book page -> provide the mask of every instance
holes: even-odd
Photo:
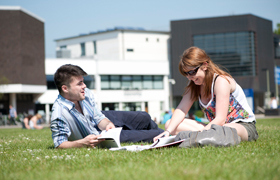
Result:
[[[160,138],[155,142],[150,146],[152,147],[159,147],[165,145],[169,143],[174,142],[174,140],[176,136],[168,136],[170,137],[166,137]]]
[[[117,148],[110,148],[111,151],[125,150],[128,151],[140,151],[145,150],[158,148],[167,147],[177,146],[185,140],[185,139],[180,140],[178,141],[174,141],[174,140],[176,136],[168,136],[170,137],[159,138],[157,141],[150,145],[138,145],[122,146],[121,148],[115,147]]]
[[[120,141],[120,135],[122,128],[123,127],[121,127],[117,128],[110,129],[107,131],[105,130],[101,132],[101,137],[98,137],[98,139],[104,139],[106,140],[98,144],[98,147],[105,148],[109,148],[116,147],[121,148]]]

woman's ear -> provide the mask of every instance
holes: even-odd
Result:
[[[203,70],[207,70],[208,68],[208,62],[204,62],[203,65]]]

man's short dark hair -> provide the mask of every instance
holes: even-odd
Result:
[[[62,86],[65,85],[68,87],[72,81],[72,77],[85,76],[88,74],[80,67],[75,65],[69,64],[65,64],[58,68],[54,76],[54,80],[57,88],[60,94],[61,92],[62,94]]]

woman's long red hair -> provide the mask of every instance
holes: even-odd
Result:
[[[191,47],[184,51],[184,52],[179,63],[179,69],[180,73],[184,76],[186,76],[185,72],[192,70],[190,69],[201,65],[201,67],[199,68],[207,67],[207,69],[205,72],[205,80],[204,78],[205,87],[204,94],[206,97],[211,95],[211,87],[214,74],[215,73],[223,77],[227,76],[232,78],[232,76],[228,73],[222,70],[214,63],[213,62],[205,52],[205,51],[197,47]],[[197,85],[192,81],[191,80],[187,86],[186,86],[184,95],[185,94],[190,91],[191,91],[191,99],[195,101],[199,99],[198,98],[200,94],[200,87],[202,86]]]

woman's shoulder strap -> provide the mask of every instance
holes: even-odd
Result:
[[[215,79],[214,77],[213,85],[213,89],[214,91],[215,83],[215,82],[219,75],[216,75]]]

